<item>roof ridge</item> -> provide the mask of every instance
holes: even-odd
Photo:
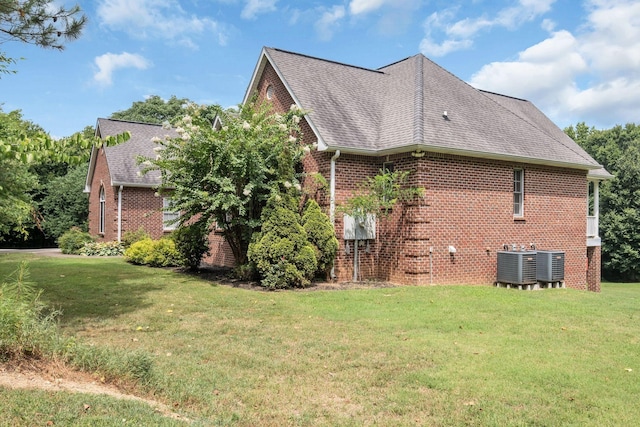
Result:
[[[98,118],[98,121],[102,120],[106,120],[114,122],[128,123],[133,124],[138,124],[152,126],[158,126],[162,127],[163,125],[160,123],[156,123],[144,122],[128,120],[119,119],[105,118]]]
[[[413,139],[415,143],[420,143],[424,141],[424,100],[425,96],[424,91],[424,64],[420,57],[416,57],[414,72],[414,106],[414,120]]]
[[[305,54],[289,51],[283,49],[275,48],[269,48],[275,51],[290,54],[320,61],[330,63],[347,67],[352,68],[368,71],[380,74],[387,74],[377,69],[373,69],[344,63],[337,61],[321,58]]]
[[[381,69],[390,67],[398,64],[402,62],[406,61],[415,57],[421,56],[427,58],[422,54],[416,54],[394,62],[383,66],[376,69],[376,71],[380,71]]]

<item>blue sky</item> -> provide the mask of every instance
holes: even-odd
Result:
[[[106,117],[152,95],[186,98],[198,103],[232,106],[241,102],[263,45],[373,69],[421,53],[475,87],[530,100],[562,128],[582,121],[601,129],[631,122],[640,124],[640,3],[636,0],[333,0],[96,0],[58,3],[68,6],[78,3],[90,20],[82,37],[61,52],[41,49],[16,42],[3,42],[0,47],[9,57],[24,58],[12,67],[18,74],[0,75],[0,101],[3,111],[22,110],[23,117],[41,126],[54,137],[68,136],[96,123],[97,117]]]

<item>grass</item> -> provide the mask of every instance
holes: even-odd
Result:
[[[120,259],[88,258],[30,258],[31,279],[43,288],[42,300],[63,311],[59,326],[66,333],[97,346],[147,352],[154,362],[153,394],[200,425],[298,425],[302,426],[419,425],[442,426],[468,425],[499,426],[573,425],[578,426],[632,425],[640,418],[640,407],[634,403],[640,394],[639,284],[604,284],[600,294],[561,289],[528,292],[475,286],[406,287],[345,291],[258,292],[224,286],[165,270],[128,265]],[[59,402],[87,400],[76,396],[0,389],[0,424],[12,425],[12,415],[28,401],[36,401],[41,413],[69,420],[74,409],[61,409]],[[122,425],[123,406],[140,405],[101,398],[102,425]],[[22,259],[17,255],[0,255],[0,278],[12,272]],[[158,425],[156,413],[135,410],[137,425]],[[164,420],[165,425],[179,425],[178,421]]]

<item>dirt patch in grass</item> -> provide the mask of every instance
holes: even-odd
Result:
[[[48,391],[107,395],[119,399],[131,400],[144,403],[152,407],[157,412],[168,418],[189,422],[189,419],[172,411],[167,405],[149,398],[140,397],[126,392],[113,385],[100,382],[100,380],[89,374],[73,370],[63,364],[49,361],[24,360],[19,362],[0,363],[0,387],[12,389],[32,389]]]
[[[242,280],[235,277],[232,269],[206,266],[195,272],[190,272],[183,270],[177,270],[182,272],[204,280],[222,285],[254,291],[272,292],[277,291],[295,291],[299,292],[312,291],[339,290],[385,288],[397,287],[399,285],[384,281],[370,281],[350,282],[327,281],[315,280],[309,287],[284,290],[271,290],[261,286],[257,281],[246,280]]]

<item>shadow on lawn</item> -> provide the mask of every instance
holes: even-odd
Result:
[[[162,269],[153,269],[130,265],[120,259],[96,258],[54,258],[43,256],[0,255],[0,280],[4,280],[17,269],[21,261],[28,261],[29,281],[43,291],[41,298],[49,307],[63,311],[59,319],[61,325],[71,324],[80,319],[93,319],[108,318],[135,311],[149,306],[145,296],[150,292],[163,289],[166,285],[169,272]]]

